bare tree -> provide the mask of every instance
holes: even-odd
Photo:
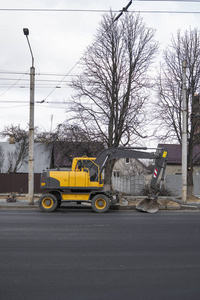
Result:
[[[87,133],[89,132],[82,128],[78,125],[77,124],[71,125],[66,122],[64,124],[60,124],[57,128],[56,133],[55,131],[56,141],[54,144],[54,151],[59,151],[59,152],[62,157],[61,161],[66,159],[71,162],[72,162],[73,158],[78,156],[82,156],[87,155],[85,156],[92,157],[90,156],[96,157],[101,150],[103,150],[103,144],[100,140],[94,139],[91,138],[93,137]]]
[[[7,172],[12,173],[18,172],[17,171],[22,165],[27,162],[28,148],[28,131],[21,129],[19,125],[18,126],[10,125],[11,126],[6,126],[2,132],[0,134],[3,137],[7,137],[12,140],[12,143],[15,143],[15,148],[7,153],[6,152],[8,165],[7,166]]]
[[[91,156],[96,157],[100,151],[104,149],[104,146],[102,141],[96,137],[94,139],[93,135],[83,128],[82,128],[77,124],[70,124],[67,121],[58,125],[56,129],[52,132],[42,132],[37,130],[36,138],[35,140],[42,143],[48,147],[49,144],[51,144],[53,148],[53,153],[51,165],[54,167],[58,165],[62,167],[67,165],[72,161],[74,157],[86,155],[86,156],[91,157]]]
[[[146,27],[139,15],[133,14],[126,14],[116,22],[114,22],[115,17],[110,13],[109,15],[105,14],[95,37],[95,41],[86,51],[82,63],[83,73],[72,82],[72,87],[77,91],[72,100],[71,109],[74,113],[74,120],[78,121],[81,127],[94,137],[103,141],[106,147],[116,147],[121,144],[125,145],[135,143],[141,138],[145,136],[145,104],[148,98],[148,89],[151,85],[151,81],[148,75],[148,72],[158,49],[158,45],[154,40],[155,30]],[[110,186],[110,179],[114,162],[111,162],[107,167],[105,174],[105,182]]]
[[[4,159],[5,157],[4,152],[1,146],[0,147],[0,173],[3,165]]]
[[[182,141],[182,110],[181,112],[183,98],[182,93],[182,63],[185,58],[187,62],[187,72],[186,76],[187,95],[188,128],[188,194],[193,194],[193,168],[199,159],[199,154],[194,159],[194,147],[200,142],[198,130],[199,124],[199,106],[195,100],[196,94],[200,93],[200,33],[197,29],[185,31],[182,36],[180,29],[177,33],[176,37],[172,37],[171,43],[164,52],[164,62],[161,66],[159,75],[156,87],[157,91],[158,100],[156,104],[157,110],[156,120],[159,120],[160,124],[159,128],[163,128],[163,135],[161,130],[159,130],[159,139],[161,136],[163,140],[174,141],[178,141],[181,145]]]

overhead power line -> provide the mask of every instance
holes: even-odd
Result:
[[[23,79],[9,78],[0,78],[0,80],[9,81],[19,81],[20,79],[20,82],[27,81],[29,82],[31,80],[27,79]],[[57,80],[55,79],[37,79],[34,81],[39,82],[57,82]],[[70,81],[64,80],[66,81],[61,81],[64,83],[70,83]]]
[[[43,76],[43,75],[46,76],[62,76],[60,77],[69,76],[77,76],[77,74],[71,74],[69,75],[65,74],[51,73],[35,73],[35,75],[40,76],[40,75]],[[30,77],[30,72],[26,71],[28,72],[22,72],[10,71],[2,70],[4,71],[0,71],[1,74],[16,74],[29,75]]]
[[[200,0],[135,0],[135,2],[187,2],[191,3],[192,2],[197,3],[195,2],[200,2]]]
[[[19,11],[23,12],[24,11],[35,12],[39,11],[37,12],[87,12],[104,13],[109,13],[110,11],[108,10],[73,10],[57,9],[59,10],[53,9],[0,9],[0,11]],[[126,12],[129,13],[127,12],[134,13],[142,13],[161,14],[171,14],[169,13],[176,14],[199,14],[200,12],[200,11],[184,11],[160,10],[130,10]],[[120,11],[117,10],[113,10],[112,12],[116,13]],[[200,3],[199,1],[196,2]]]
[[[93,9],[52,9],[30,8],[0,8],[0,11],[22,11],[39,12],[95,12],[102,13],[109,12],[109,10]],[[119,12],[118,10],[116,11],[112,11],[115,12]]]
[[[191,3],[192,2],[197,3],[195,2],[200,2],[200,0],[136,0],[134,1],[141,2],[187,2]]]
[[[94,13],[106,13],[110,12],[110,10],[106,9],[73,9],[57,8],[59,9],[53,8],[0,8],[0,11],[7,11],[34,12],[73,12]],[[200,13],[200,11],[169,11],[161,10],[163,11],[151,10],[140,10],[128,11],[129,6],[132,4],[132,0],[131,0],[126,7],[125,7],[121,10],[111,10],[115,13],[120,12],[118,19],[122,14],[124,12],[129,12],[150,13],[158,13],[160,14],[165,13],[169,13],[190,14],[196,14]],[[194,3],[200,3],[200,0],[136,0],[133,2],[165,2]]]
[[[200,12],[200,11],[170,11],[168,10],[164,11],[164,10],[162,11],[158,10],[160,11],[156,10],[157,11],[153,10],[144,10],[146,11],[139,10],[141,11],[137,10],[139,11],[135,11],[133,12],[143,13],[158,14],[199,14]]]

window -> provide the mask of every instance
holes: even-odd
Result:
[[[113,174],[114,177],[120,177],[120,172],[118,171],[114,171]]]
[[[125,164],[130,164],[130,158],[125,158]]]

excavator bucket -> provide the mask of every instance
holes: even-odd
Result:
[[[140,202],[136,207],[137,210],[150,213],[155,213],[157,212],[159,208],[159,203],[158,205],[157,199],[153,198],[154,199],[150,198],[146,198]]]

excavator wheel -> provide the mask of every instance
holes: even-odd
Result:
[[[50,193],[45,193],[47,194],[44,194],[40,197],[39,202],[39,206],[42,211],[47,212],[51,212],[55,211],[58,206],[59,203],[57,197]]]
[[[110,205],[110,201],[108,197],[106,195],[102,194],[97,194],[99,195],[95,195],[92,199],[91,205],[93,210],[98,213],[103,213],[109,210]]]

